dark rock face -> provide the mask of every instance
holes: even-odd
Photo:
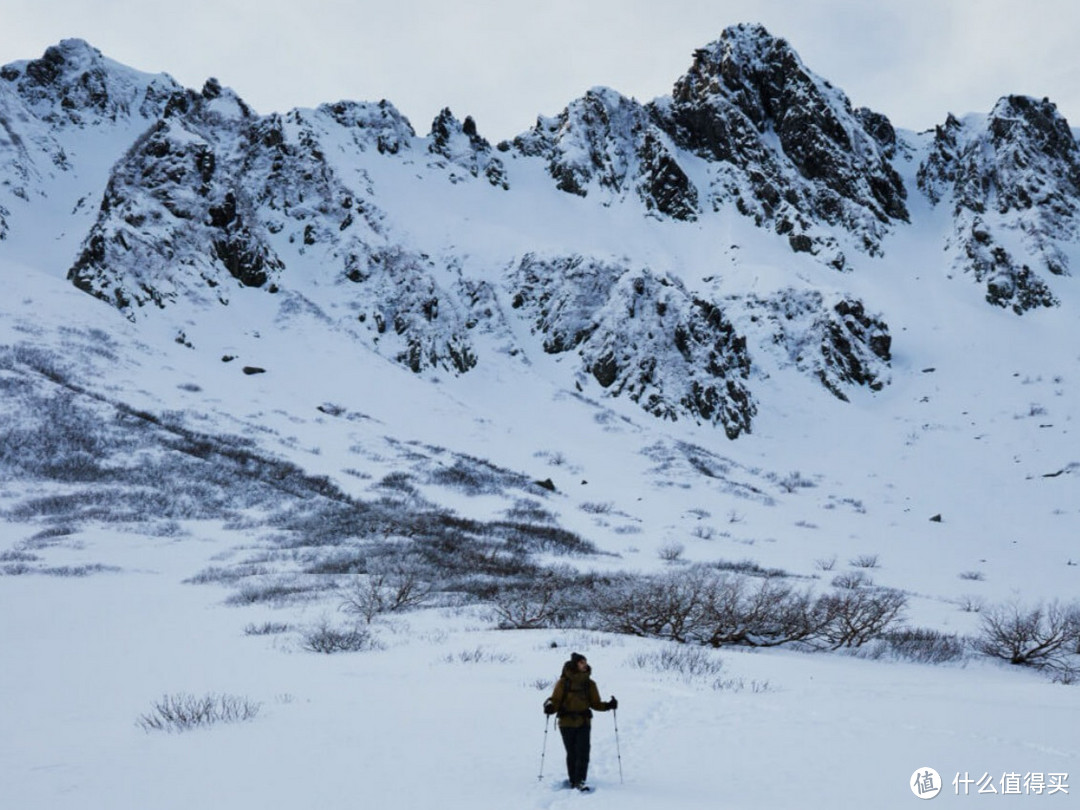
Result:
[[[1057,304],[1047,278],[1069,273],[1068,260],[1059,243],[1076,239],[1078,232],[1077,214],[1080,195],[1080,152],[1068,124],[1050,101],[1018,96],[1002,97],[985,121],[973,119],[962,122],[951,115],[935,132],[930,152],[918,170],[918,185],[934,203],[950,203],[955,224],[951,244],[955,252],[955,265],[985,285],[987,301],[1020,312]]]
[[[671,100],[653,104],[652,113],[679,147],[725,165],[726,180],[713,185],[718,201],[734,193],[741,210],[775,226],[778,232],[810,230],[809,222],[843,226],[862,240],[862,247],[873,254],[880,249],[880,241],[890,223],[908,220],[903,182],[888,160],[895,145],[895,133],[885,116],[865,110],[853,111],[845,95],[806,69],[785,40],[774,38],[761,26],[742,25],[727,30],[719,40],[697,51],[691,69],[676,82]]]
[[[746,385],[751,366],[745,342],[717,304],[694,296],[672,278],[575,255],[544,259],[531,254],[523,258],[509,280],[514,293],[513,306],[532,322],[534,331],[543,337],[544,350],[552,354],[577,353],[582,367],[609,396],[625,395],[652,414],[670,420],[686,417],[721,426],[730,439],[749,431],[757,407]]]
[[[215,290],[218,300],[228,301],[225,281],[230,276],[246,287],[265,287],[285,266],[264,241],[249,202],[219,151],[222,143],[212,127],[192,113],[185,120],[175,115],[162,119],[145,134],[114,171],[102,202],[100,215],[68,277],[79,288],[115,304],[133,318],[133,309],[152,303],[160,307],[188,292]],[[187,268],[187,275],[175,273],[176,266]]]
[[[844,94],[807,70],[787,43],[758,26],[739,26],[726,30],[721,39],[698,51],[689,71],[675,83],[673,95],[643,106],[607,88],[594,88],[553,118],[540,118],[533,129],[499,148],[545,159],[558,189],[581,196],[594,192],[616,200],[633,194],[658,216],[687,221],[730,204],[762,226],[788,236],[793,250],[818,255],[824,263],[843,270],[847,263],[836,238],[822,227],[839,227],[853,235],[856,248],[876,255],[883,237],[895,223],[907,221],[906,189],[890,161],[896,150],[896,134],[886,117],[865,109],[853,110]],[[701,158],[707,161],[704,174],[691,175],[686,166]]]

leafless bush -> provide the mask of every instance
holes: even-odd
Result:
[[[315,598],[320,590],[319,584],[300,581],[271,581],[267,582],[244,582],[238,591],[225,600],[226,604],[233,606],[243,606],[261,604],[283,605],[300,601],[307,601]]]
[[[252,636],[273,635],[288,632],[290,628],[289,624],[277,622],[265,622],[259,626],[253,623],[248,624],[244,629],[245,635]]]
[[[658,555],[661,560],[667,562],[677,562],[682,556],[686,548],[682,543],[672,542],[664,545],[658,551]]]
[[[873,579],[862,571],[841,573],[832,580],[833,587],[841,589],[850,590],[869,587],[873,586]]]
[[[623,576],[595,592],[594,607],[602,629],[636,636],[667,638],[680,642],[692,641],[702,614],[718,574],[697,567],[675,574],[641,579]]]
[[[1031,666],[1038,668],[1065,669],[1075,665],[1069,658],[1077,653],[1080,642],[1080,602],[1065,606],[1056,601],[1025,608],[1015,601],[984,609],[981,614],[982,624],[980,636],[976,640],[976,649],[985,655],[1008,661],[1013,664]]]
[[[907,603],[907,597],[901,591],[885,588],[869,588],[859,587],[820,597],[818,608],[824,620],[818,634],[831,649],[858,647],[883,634],[900,620]]]
[[[712,646],[721,646],[731,644],[759,647],[770,647],[811,639],[821,630],[824,619],[809,591],[798,591],[792,585],[774,578],[754,580],[732,576],[721,581],[720,586],[712,591],[703,616],[701,641]]]
[[[184,731],[200,727],[205,727],[221,722],[227,723],[247,721],[255,718],[260,710],[261,704],[242,697],[210,694],[200,697],[191,694],[179,693],[164,696],[155,703],[151,711],[138,717],[137,724],[146,731]]]
[[[513,655],[506,653],[499,653],[489,652],[480,647],[469,650],[464,650],[456,654],[447,654],[443,659],[445,663],[511,663],[514,659]]]
[[[963,612],[973,613],[977,613],[981,611],[985,604],[985,598],[978,596],[969,594],[965,594],[960,597],[958,601],[958,605]]]
[[[828,572],[834,570],[837,560],[836,556],[834,555],[829,558],[820,558],[815,561],[815,564],[818,569],[824,572]]]
[[[700,678],[717,676],[723,668],[722,661],[714,654],[699,647],[667,646],[658,651],[633,655],[629,662],[631,666],[640,669],[646,669],[660,673],[676,673],[688,681]]]
[[[799,471],[793,471],[778,482],[781,488],[788,493],[795,493],[798,489],[809,488],[813,488],[815,485],[813,481],[805,477]]]
[[[863,656],[871,658],[897,658],[921,663],[940,664],[962,659],[968,652],[968,645],[965,639],[953,634],[946,634],[929,628],[906,628],[885,633],[868,646]]]
[[[726,645],[773,646],[807,639],[818,633],[825,619],[808,591],[802,592],[776,578],[755,578],[725,573],[705,566],[696,566],[660,577],[618,580],[597,592],[595,608],[602,629],[639,636],[665,638],[678,642],[692,642],[717,647]]]
[[[378,644],[370,630],[366,627],[355,625],[343,627],[335,627],[325,618],[314,627],[304,633],[302,645],[305,650],[325,654],[365,651],[378,648]]]
[[[499,587],[490,600],[494,617],[500,629],[532,629],[544,627],[559,627],[575,621],[581,622],[585,607],[573,597],[588,584],[582,583],[571,569],[555,568],[543,572],[524,584],[510,584]]]
[[[879,556],[876,554],[864,554],[856,557],[849,561],[850,565],[857,568],[867,569],[871,569],[879,567]]]
[[[379,614],[401,612],[419,608],[429,601],[434,591],[434,585],[426,576],[425,571],[419,560],[408,556],[388,563],[373,564],[367,574],[358,575],[350,587],[343,592],[342,611],[362,617],[369,625]]]

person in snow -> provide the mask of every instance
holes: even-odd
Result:
[[[571,787],[581,790],[588,790],[586,782],[590,753],[590,737],[592,710],[605,711],[617,709],[618,703],[613,695],[607,703],[600,699],[598,687],[591,678],[591,669],[585,657],[578,653],[572,653],[569,661],[565,663],[560,677],[556,683],[552,695],[544,703],[545,715],[557,715],[559,727],[566,751],[568,776]]]

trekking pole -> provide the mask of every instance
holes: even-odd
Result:
[[[538,781],[542,781],[544,765],[544,760],[546,753],[546,744],[548,736],[548,731],[550,723],[550,715],[545,717],[545,728],[541,759],[540,764],[540,771],[538,777]]]
[[[617,718],[617,709],[613,709],[612,712],[614,724],[616,744],[620,778],[620,784],[624,783],[619,740]]]

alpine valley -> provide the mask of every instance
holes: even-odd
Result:
[[[638,769],[622,789],[612,759],[593,768],[601,806],[793,806],[809,798],[777,783],[756,803],[755,749],[804,760],[796,706],[843,712],[889,694],[881,726],[837,720],[796,774],[824,782],[829,750],[847,750],[854,807],[911,801],[903,782],[927,753],[945,770],[1065,770],[1076,761],[1076,691],[969,651],[985,613],[998,604],[1068,604],[1080,590],[1080,283],[1080,144],[1051,99],[1006,95],[988,112],[944,116],[934,131],[906,132],[811,71],[788,42],[750,24],[734,26],[694,53],[669,95],[646,102],[597,86],[506,142],[491,143],[473,118],[445,108],[423,133],[386,99],[261,114],[212,77],[197,91],[117,63],[77,38],[0,69],[0,635],[21,663],[0,676],[3,712],[25,735],[0,733],[0,773],[22,808],[49,794],[49,806],[221,806],[173,773],[168,794],[154,791],[172,758],[248,774],[232,744],[273,756],[277,742],[232,736],[203,749],[152,749],[132,721],[164,689],[252,690],[299,740],[308,722],[336,728],[303,768],[356,742],[317,698],[364,677],[374,724],[399,722],[401,680],[426,712],[479,679],[538,732],[539,674],[555,675],[567,644],[588,650],[605,691],[628,653],[694,649],[670,624],[613,626],[594,615],[611,583],[694,581],[705,571],[812,597],[851,591],[904,596],[890,627],[923,628],[964,648],[928,690],[960,728],[953,749],[937,746],[943,729],[904,704],[932,664],[866,661],[869,645],[791,637],[773,647],[765,631],[724,638],[729,681],[673,685],[632,667],[619,696],[631,734],[618,754]],[[714,803],[706,766],[674,792],[646,767],[649,738],[667,740],[666,703],[684,723],[694,688],[718,717],[765,718],[728,775],[735,803]],[[433,770],[449,787],[394,777],[369,795],[389,806],[547,807],[578,800],[499,775],[493,804],[472,801],[453,758]],[[305,806],[345,775],[327,768],[306,794],[273,780],[251,794],[252,806]],[[981,682],[987,704],[1048,716],[1007,730],[965,725]],[[144,766],[126,805],[107,765],[89,766],[105,726],[103,749]],[[60,781],[44,775],[52,737],[77,727]],[[882,746],[900,775],[885,777],[859,745],[903,727]],[[679,761],[695,767],[715,743],[693,723]],[[430,720],[465,758],[472,743],[458,720]],[[68,655],[87,673],[79,700],[61,680]],[[531,778],[539,737],[508,757]],[[365,652],[326,659],[319,641]],[[318,807],[356,806],[329,788]],[[86,627],[74,631],[60,616],[85,609]],[[558,776],[560,753],[552,741],[546,767]],[[875,637],[877,657],[904,657]],[[49,720],[37,700],[65,707]],[[360,759],[390,769],[374,748]]]

